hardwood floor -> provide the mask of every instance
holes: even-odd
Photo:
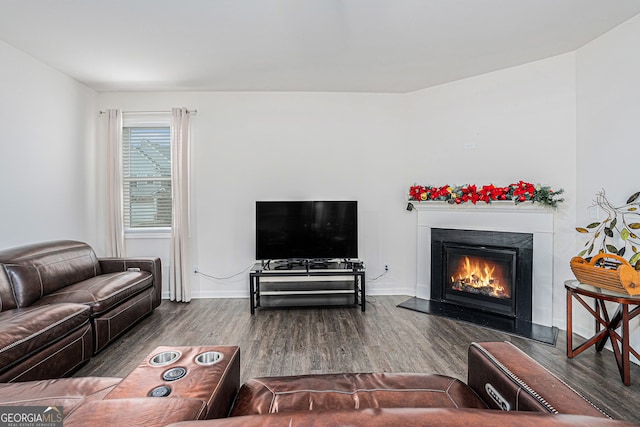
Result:
[[[573,359],[567,359],[565,332],[561,330],[556,347],[469,324],[403,309],[395,306],[409,298],[400,296],[370,297],[365,314],[354,308],[314,308],[283,310],[259,310],[252,317],[247,299],[213,299],[193,300],[188,304],[165,301],[154,313],[92,359],[74,376],[109,376],[124,377],[158,345],[238,345],[241,349],[241,381],[260,376],[350,372],[419,372],[444,374],[466,381],[467,369],[467,348],[472,341],[510,341],[609,414],[614,418],[640,423],[640,412],[637,404],[640,398],[640,366],[631,365],[631,386],[625,386],[620,379],[612,352],[605,350],[600,354],[591,349]]]

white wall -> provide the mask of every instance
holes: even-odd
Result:
[[[564,328],[564,280],[572,277],[567,262],[578,244],[573,228],[584,221],[584,211],[596,190],[606,186],[611,198],[622,198],[637,190],[632,182],[633,166],[624,163],[638,155],[637,135],[639,58],[633,42],[639,38],[638,17],[580,49],[580,51],[408,94],[387,94],[190,92],[174,93],[96,93],[4,44],[0,44],[0,59],[11,66],[0,69],[2,96],[0,120],[7,134],[2,143],[7,153],[2,171],[3,181],[15,184],[2,187],[3,198],[19,209],[4,209],[2,246],[61,237],[101,241],[102,221],[94,221],[100,210],[103,185],[97,153],[101,150],[92,142],[98,109],[114,107],[126,110],[167,110],[176,105],[199,110],[194,118],[193,163],[194,203],[193,262],[203,273],[223,277],[243,271],[254,259],[254,201],[260,199],[357,199],[360,203],[361,257],[367,261],[369,278],[379,274],[386,263],[391,272],[369,286],[372,293],[413,294],[415,282],[415,216],[404,210],[407,187],[414,182],[439,185],[446,183],[507,183],[519,179],[565,188],[567,200],[556,213],[554,256],[554,323]],[[194,276],[195,296],[246,296],[246,274],[225,281]],[[129,242],[131,254],[169,254],[166,238]]]
[[[420,184],[440,186],[446,184],[486,184],[505,185],[521,180],[564,189],[566,201],[556,211],[554,221],[554,257],[553,309],[554,325],[564,326],[565,317],[563,281],[572,276],[568,262],[573,253],[575,206],[575,149],[576,145],[575,124],[575,55],[570,53],[559,56],[419,91],[409,95],[412,105],[410,139],[406,154],[406,176]],[[473,149],[464,149],[469,144],[475,145]]]
[[[577,151],[578,205],[578,223],[582,224],[588,219],[586,210],[597,191],[604,188],[613,204],[623,204],[628,196],[640,190],[637,167],[640,156],[640,14],[577,51],[577,103],[578,119],[577,123],[578,143]]]
[[[408,187],[414,182],[441,184],[487,183],[506,184],[522,179],[565,188],[570,196],[557,215],[557,234],[573,229],[575,182],[575,76],[573,53],[409,94],[267,93],[105,93],[98,96],[99,108],[119,108],[132,111],[167,110],[176,105],[198,110],[193,127],[193,264],[210,276],[226,277],[245,270],[254,259],[254,201],[272,199],[357,199],[360,207],[360,256],[367,263],[368,277],[378,276],[388,264],[391,272],[367,286],[371,294],[415,294],[416,250],[415,215],[405,210]],[[194,275],[194,296],[248,296],[247,273],[223,281]],[[564,319],[562,284],[570,273],[563,243],[557,243],[558,273],[558,319]],[[152,238],[145,242],[135,239],[136,254],[148,247],[149,253],[165,253],[167,242]],[[476,150],[463,150],[463,143],[476,142]]]
[[[610,201],[617,206],[624,204],[628,197],[640,189],[638,162],[640,158],[640,16],[636,16],[577,51],[577,133],[578,137],[577,156],[577,225],[582,226],[594,221],[588,217],[587,209],[598,191],[604,189]],[[632,325],[631,345],[640,346],[640,319],[636,318]],[[585,330],[592,330],[593,325],[583,322],[582,326]],[[576,253],[587,240],[580,240]]]
[[[0,168],[0,199],[2,203],[0,221],[0,249],[34,242],[57,239],[76,239],[91,242],[97,238],[98,231],[94,222],[90,220],[95,214],[95,187],[96,177],[94,173],[95,92],[0,41],[0,119],[2,160]]]
[[[232,93],[201,92],[197,93],[115,93],[98,95],[100,108],[121,108],[126,111],[168,110],[173,106],[185,106],[199,111],[193,119],[193,264],[209,276],[226,277],[244,271],[255,259],[255,201],[273,199],[358,199],[360,214],[360,257],[367,262],[369,278],[380,274],[385,264],[390,265],[390,274],[369,285],[371,293],[412,294],[413,286],[406,274],[413,271],[415,254],[407,248],[407,235],[397,230],[413,219],[404,212],[406,181],[403,175],[406,162],[401,147],[405,143],[406,117],[404,96],[400,95],[374,94],[300,93]],[[217,280],[198,275],[193,276],[194,296],[248,296],[248,273],[228,280]],[[147,242],[150,254],[166,251],[166,242],[152,238]],[[136,239],[136,252],[142,249],[140,240]]]
[[[130,110],[167,110],[176,105],[199,110],[194,120],[194,145],[193,264],[212,276],[229,276],[244,270],[254,258],[254,201],[258,199],[357,199],[360,203],[360,256],[367,262],[369,278],[380,274],[387,263],[391,272],[369,286],[371,293],[414,294],[416,262],[415,216],[404,209],[409,184],[507,183],[519,179],[565,188],[567,200],[556,213],[554,255],[554,325],[565,328],[563,280],[573,278],[567,263],[580,246],[573,227],[588,222],[586,211],[596,191],[604,187],[612,201],[620,203],[639,188],[636,182],[640,127],[640,15],[572,53],[408,94],[261,93],[97,93],[0,41],[0,125],[2,140],[0,247],[59,238],[85,239],[101,251],[104,242],[103,191],[100,138],[96,138],[97,110],[107,108]],[[195,296],[247,296],[246,273],[226,281],[194,276]],[[160,254],[167,268],[168,243],[167,239],[141,239],[127,242],[130,255]],[[588,333],[591,325],[586,315],[576,323]],[[632,343],[640,341],[637,318]],[[465,144],[476,144],[473,150],[464,150]]]

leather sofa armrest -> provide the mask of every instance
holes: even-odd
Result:
[[[153,287],[154,287],[152,308],[155,308],[159,306],[161,302],[162,288],[162,270],[160,257],[138,257],[136,258],[99,258],[98,260],[102,274],[126,271],[130,269],[139,269],[142,271],[149,271],[153,276]]]
[[[137,398],[102,400],[95,400],[81,404],[75,411],[65,418],[63,422],[65,427],[82,426],[161,426],[182,421],[197,420],[203,419],[206,413],[206,403],[198,399],[180,398],[143,397]]]
[[[574,414],[610,418],[605,413],[533,359],[509,342],[485,342],[483,343],[472,343],[468,351],[468,383],[490,408],[515,411],[532,411],[556,414]]]

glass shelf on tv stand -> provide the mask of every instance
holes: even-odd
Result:
[[[256,263],[250,271],[250,296],[251,314],[255,313],[255,308],[268,307],[296,307],[324,305],[335,305],[336,300],[343,306],[361,306],[362,311],[365,311],[365,270],[364,263],[359,260],[350,259],[346,260],[282,260]],[[275,305],[262,304],[268,300],[278,301]]]

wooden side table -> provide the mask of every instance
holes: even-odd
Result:
[[[630,353],[640,360],[640,354],[629,345],[629,321],[640,314],[640,296],[631,296],[584,284],[576,280],[569,280],[564,283],[567,293],[566,299],[567,309],[567,357],[573,358],[595,344],[597,352],[602,350],[609,339],[613,348],[622,381],[625,385],[630,386]],[[573,348],[572,306],[573,299],[579,302],[595,319],[595,335]],[[607,301],[619,304],[612,318],[605,303]],[[585,301],[584,297],[593,298],[594,302],[594,307]],[[620,328],[620,333],[616,332]]]

